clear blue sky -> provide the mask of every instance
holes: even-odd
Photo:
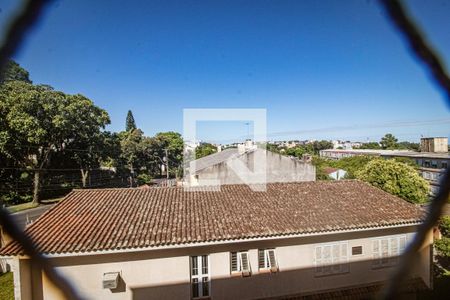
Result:
[[[182,108],[267,108],[269,133],[299,131],[308,131],[302,134],[272,136],[271,139],[348,138],[355,140],[377,139],[388,130],[402,139],[416,140],[422,135],[449,135],[450,122],[432,125],[384,126],[399,121],[449,120],[450,116],[442,98],[422,69],[408,53],[403,42],[387,21],[377,1],[124,1],[56,1],[47,11],[44,19],[35,29],[16,59],[30,74],[34,83],[45,83],[68,93],[82,93],[110,113],[112,123],[107,129],[115,131],[123,130],[128,108],[133,111],[137,124],[148,135],[167,130],[182,131]],[[406,1],[411,12],[448,65],[450,61],[450,1]],[[230,123],[200,125],[200,136],[205,139],[223,140],[246,135],[248,129],[244,123]],[[19,1],[3,0],[0,5],[0,23],[2,30]],[[332,130],[343,126],[354,126],[352,130]],[[364,127],[371,124],[380,125],[375,128]]]

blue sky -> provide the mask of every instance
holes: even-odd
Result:
[[[376,140],[386,132],[392,132],[403,140],[416,140],[422,135],[449,135],[450,117],[442,96],[408,52],[403,41],[388,23],[376,1],[91,1],[74,1],[55,1],[47,11],[43,20],[33,31],[22,50],[14,58],[29,71],[34,82],[48,84],[67,93],[82,93],[110,113],[112,123],[107,129],[115,131],[124,130],[127,109],[132,110],[138,126],[148,135],[167,130],[182,131],[183,108],[266,108],[269,139],[339,138],[357,140]],[[410,11],[446,63],[450,64],[450,1],[407,1]],[[224,141],[247,135],[247,127],[244,122],[201,123],[198,136],[206,140]],[[19,1],[5,0],[0,3],[0,25],[3,30]],[[294,132],[285,135],[278,132]]]

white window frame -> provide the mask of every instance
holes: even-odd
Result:
[[[258,264],[259,270],[269,270],[272,272],[277,272],[278,270],[278,263],[276,255],[275,250],[274,248],[271,248],[267,249],[258,249]],[[264,266],[262,267],[261,268],[259,264],[260,260],[260,251],[264,252],[263,253],[264,259]],[[270,255],[271,251],[273,253],[274,261],[274,265],[272,266],[270,259]]]
[[[208,298],[211,294],[211,290],[210,267],[210,262],[209,255],[199,255],[197,256],[191,256],[190,259],[190,264],[191,286],[191,298],[194,299]],[[208,288],[208,295],[204,295],[203,292],[203,280],[207,278]],[[194,287],[194,279],[196,279],[198,284],[197,289],[198,293],[198,297],[194,297],[193,291]],[[206,256],[207,264],[207,272],[203,274],[203,263],[202,258]],[[193,273],[193,263],[192,263],[195,258],[197,261],[197,273],[195,276]]]
[[[335,242],[317,245],[314,248],[314,253],[315,277],[347,273],[349,272],[349,258],[351,249],[349,247],[348,241],[341,241],[339,242]],[[326,253],[329,251],[330,256],[326,258]],[[335,255],[336,250],[339,252]]]
[[[372,265],[372,269],[376,269],[389,267],[397,265],[399,256],[403,254],[406,248],[407,242],[407,235],[393,235],[391,236],[387,236],[371,239]],[[384,251],[384,247],[384,243],[387,247],[386,251]]]
[[[230,252],[230,269],[232,274],[241,274],[247,276],[249,276],[251,273],[251,266],[249,252],[245,250],[246,251],[240,251]],[[237,270],[232,270],[231,264],[232,258],[233,253],[236,253],[236,256]],[[242,267],[242,256],[245,255],[247,256],[248,270],[243,270]]]

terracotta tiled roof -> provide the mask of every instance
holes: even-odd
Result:
[[[347,230],[385,226],[415,224],[422,218],[422,210],[414,205],[360,181],[351,181],[346,180],[333,182],[321,181],[316,182],[274,183],[268,184],[266,192],[255,192],[245,185],[226,185],[221,187],[221,191],[184,191],[183,188],[121,189],[75,190],[26,229],[26,233],[33,239],[41,252],[49,254],[60,253],[79,253],[105,250],[136,249],[169,245],[268,237]],[[22,254],[22,249],[15,241],[0,251],[0,255],[13,255]]]

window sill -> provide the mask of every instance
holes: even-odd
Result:
[[[231,272],[230,276],[233,277],[251,277],[252,272],[251,274],[251,272],[246,274],[243,273],[245,272],[237,271],[233,271],[235,272]]]
[[[262,268],[264,269],[259,269],[259,273],[263,274],[268,273],[277,273],[279,272],[278,267],[276,270],[272,270],[269,268]]]

